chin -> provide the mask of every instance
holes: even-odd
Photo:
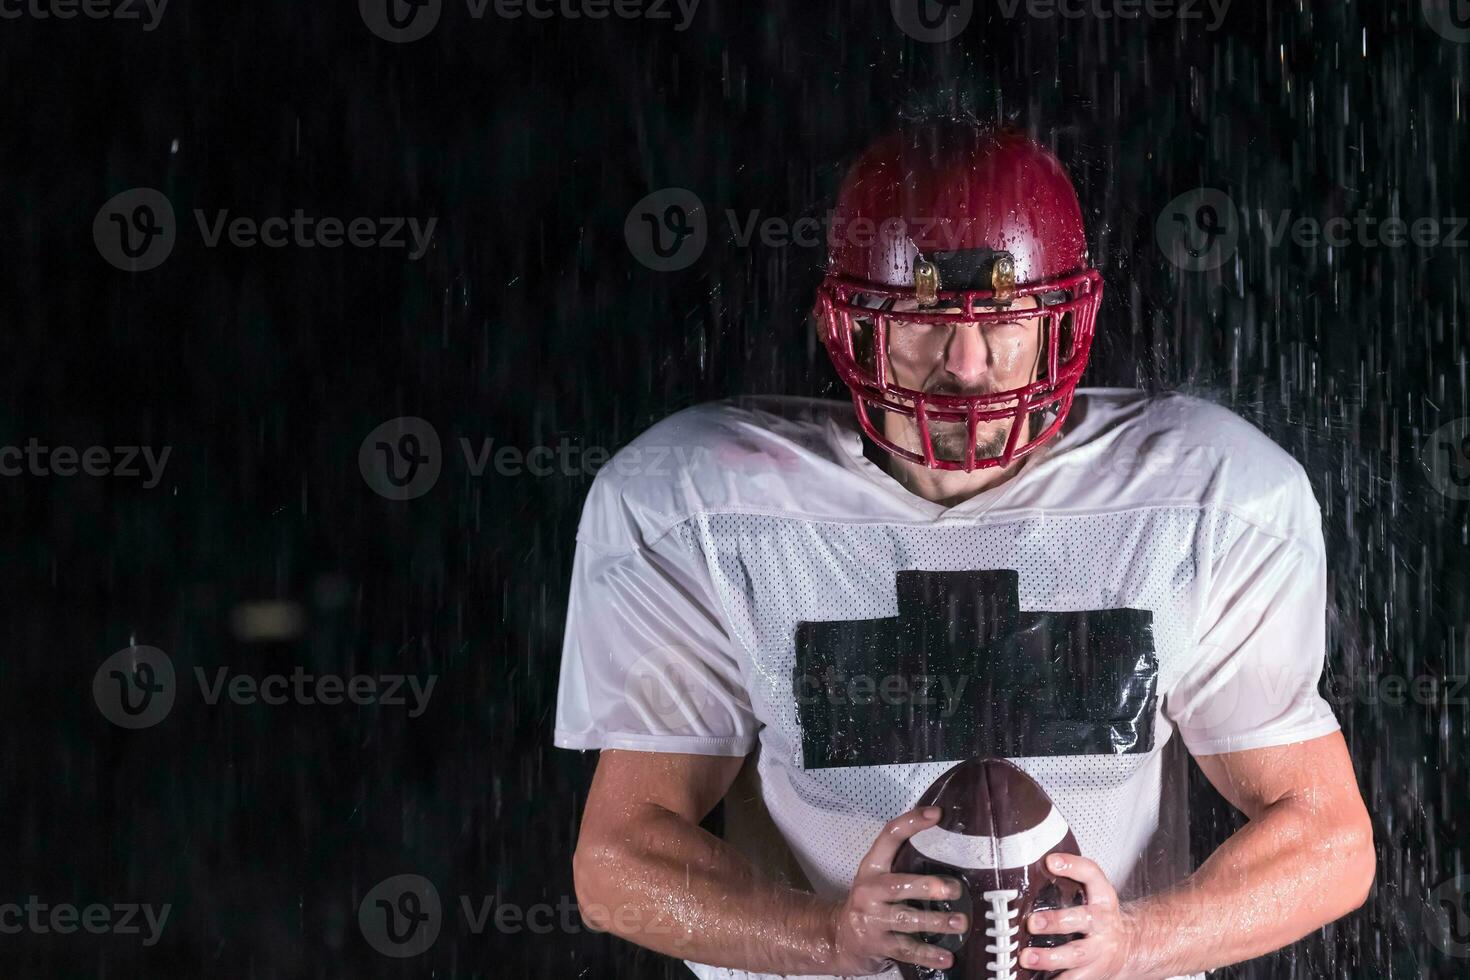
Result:
[[[948,461],[964,460],[967,435],[963,423],[951,423],[947,429],[935,424],[931,433],[936,457]],[[1010,430],[1010,423],[1003,423],[999,428],[981,426],[977,432],[976,457],[998,456],[1003,453]],[[911,452],[922,453],[921,436],[916,426],[905,420],[902,429],[897,431],[890,427],[884,434]]]
[[[936,434],[934,446],[936,456],[945,460],[956,461],[965,459],[966,435],[961,426],[960,432]],[[976,441],[976,457],[999,456],[1004,452],[1008,431],[992,432],[981,430]]]

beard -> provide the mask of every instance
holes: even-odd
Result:
[[[968,437],[967,426],[962,422],[936,422],[930,424],[930,435],[936,458],[951,462],[964,461],[966,454]],[[975,455],[977,459],[1002,456],[1014,422],[1011,418],[977,424],[975,438]],[[973,390],[951,383],[947,379],[927,390],[935,394],[961,396],[992,395],[1004,389],[992,385]]]
[[[965,459],[968,439],[967,428],[964,423],[942,423],[931,423],[930,434],[936,458],[948,461],[961,461]],[[975,459],[1003,455],[1013,422],[1007,419],[977,426]]]

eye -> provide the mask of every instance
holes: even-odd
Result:
[[[888,334],[888,349],[891,354],[911,358],[938,357],[946,346],[946,340],[953,327],[949,324],[895,320],[891,325]]]
[[[905,333],[914,336],[921,336],[947,330],[949,329],[949,325],[941,323],[922,321],[894,320],[895,325]]]

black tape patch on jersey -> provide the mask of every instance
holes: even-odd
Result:
[[[811,769],[963,760],[968,758],[1141,753],[1152,749],[1157,692],[1157,664],[1150,611],[1126,608],[1071,612],[1020,611],[1017,572],[1012,570],[950,572],[900,571],[897,575],[898,617],[797,624],[794,694],[802,731],[803,768]]]

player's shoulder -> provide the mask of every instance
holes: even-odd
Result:
[[[1178,392],[1152,393],[1134,389],[1098,388],[1078,390],[1072,417],[1084,441],[1112,440],[1116,448],[1133,449],[1145,454],[1201,447],[1213,456],[1217,464],[1233,459],[1251,462],[1265,480],[1294,480],[1302,471],[1295,459],[1253,424],[1223,405],[1199,396]]]
[[[1289,532],[1303,523],[1317,521],[1317,507],[1307,476],[1298,461],[1253,424],[1226,407],[1201,397],[1180,393],[1150,393],[1128,389],[1080,389],[1055,461],[1079,476],[1074,490],[1093,503],[1108,499],[1146,505],[1182,504],[1227,511],[1262,527]]]
[[[701,404],[680,411],[654,424],[617,452],[598,472],[583,510],[579,539],[593,546],[609,548],[646,545],[670,529],[699,514],[733,509],[788,513],[820,493],[815,486],[843,479],[844,472],[835,459],[829,426],[855,426],[850,406],[825,400],[778,396],[737,398]]]
[[[633,452],[650,445],[682,446],[710,450],[738,446],[751,453],[783,453],[788,445],[813,447],[822,444],[824,428],[830,419],[852,416],[848,403],[790,396],[743,396],[698,404],[674,413],[654,424],[629,443],[623,452]],[[704,462],[710,453],[689,453],[689,462]]]

